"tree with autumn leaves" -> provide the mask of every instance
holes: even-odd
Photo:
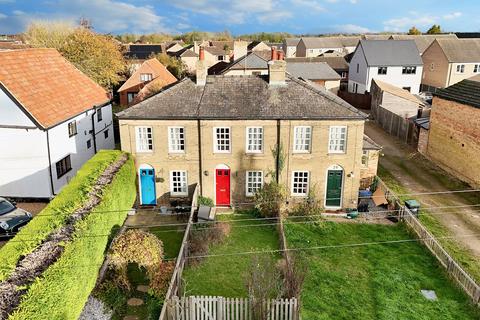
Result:
[[[96,33],[90,29],[61,22],[35,22],[30,25],[24,35],[26,42],[33,47],[55,48],[69,61],[73,64],[81,71],[91,78],[104,88],[110,90],[122,80],[122,73],[124,73],[126,68],[126,64],[119,45],[111,36]]]

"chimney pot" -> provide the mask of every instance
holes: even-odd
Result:
[[[202,62],[205,58],[204,49],[205,48],[201,47],[199,49],[199,60],[202,60]]]
[[[274,46],[272,47],[271,48],[271,60],[277,60],[276,47]]]
[[[282,52],[281,50],[277,52],[277,59],[280,60],[284,60],[284,55],[283,50]]]

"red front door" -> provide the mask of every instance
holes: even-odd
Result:
[[[230,205],[230,169],[216,169],[216,206],[226,206]]]

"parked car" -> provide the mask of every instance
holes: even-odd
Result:
[[[429,92],[421,92],[420,94],[419,92],[419,97],[427,103],[431,105],[432,103],[433,98],[433,94]]]
[[[31,213],[17,207],[14,202],[8,201],[7,199],[0,197],[0,238],[5,238],[13,236],[33,218]]]

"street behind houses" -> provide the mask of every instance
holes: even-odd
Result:
[[[460,206],[456,208],[434,209],[429,210],[435,218],[444,225],[461,245],[471,251],[480,260],[480,209],[477,205],[480,201],[480,192],[470,193],[420,194],[421,193],[444,192],[448,191],[469,189],[470,187],[450,176],[430,162],[414,149],[388,134],[380,127],[371,121],[366,123],[365,130],[366,134],[383,146],[383,152],[384,156],[380,157],[379,163],[382,168],[391,173],[400,184],[405,187],[411,195],[421,201],[423,207],[443,207]]]

